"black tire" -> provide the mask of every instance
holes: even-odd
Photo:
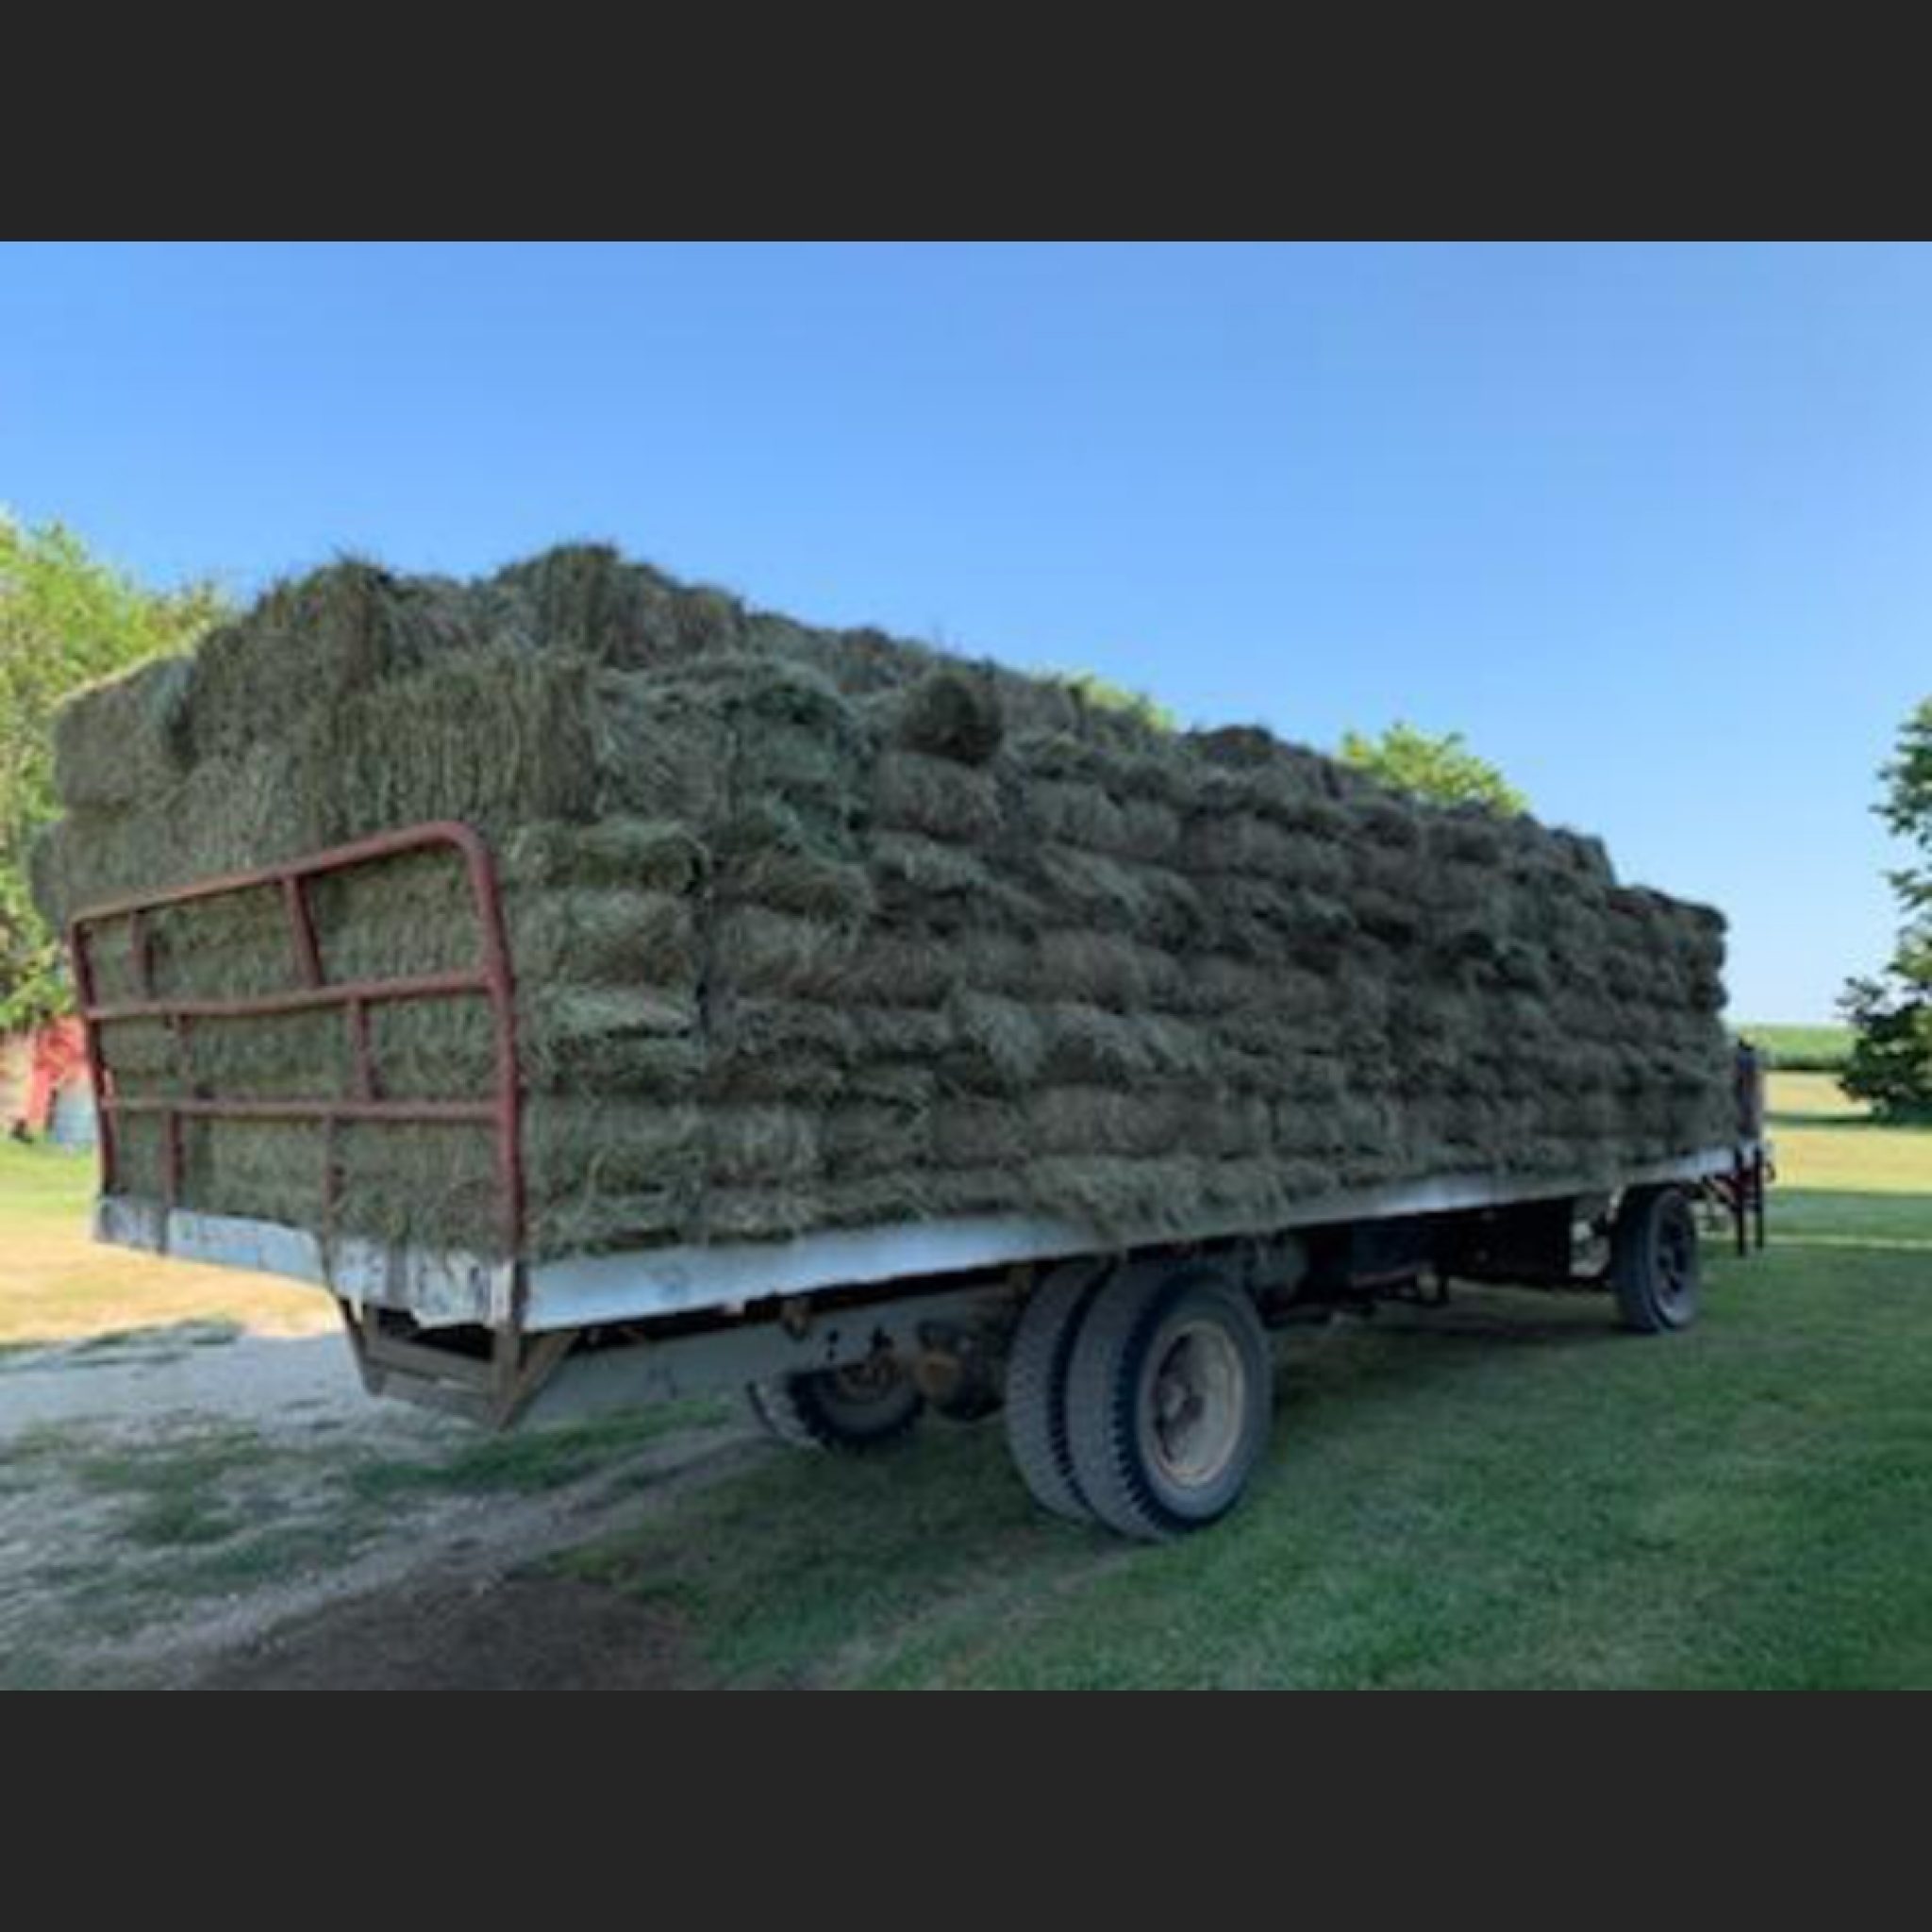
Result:
[[[1067,1374],[1079,1327],[1108,1271],[1103,1264],[1074,1261],[1053,1270],[1027,1299],[1015,1331],[1007,1364],[1005,1423],[1010,1458],[1034,1499],[1047,1510],[1075,1523],[1093,1520],[1076,1482],[1067,1434],[1066,1403]]]
[[[1267,1335],[1251,1299],[1207,1268],[1149,1268],[1131,1270],[1097,1298],[1076,1339],[1067,1388],[1067,1424],[1075,1479],[1089,1507],[1102,1523],[1124,1535],[1153,1541],[1171,1538],[1219,1520],[1239,1500],[1266,1446],[1273,1402],[1273,1364]]]
[[[746,1396],[754,1416],[772,1437],[792,1447],[866,1453],[899,1441],[917,1424],[925,1402],[902,1366],[891,1356],[879,1356],[844,1368],[798,1373],[746,1386]]]
[[[1613,1231],[1610,1276],[1624,1326],[1637,1333],[1657,1334],[1686,1329],[1697,1317],[1701,1294],[1698,1228],[1690,1202],[1679,1189],[1666,1187],[1631,1190],[1624,1198]]]

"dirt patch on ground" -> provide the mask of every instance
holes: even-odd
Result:
[[[440,1580],[342,1604],[273,1632],[221,1657],[188,1681],[187,1688],[238,1690],[652,1690],[703,1687],[705,1676],[689,1653],[679,1619],[660,1607],[644,1606],[611,1590],[567,1578],[485,1576],[465,1583]]]
[[[732,1404],[687,1404],[504,1438],[363,1394],[340,1336],[274,1339],[176,1324],[52,1348],[15,1351],[0,1370],[0,1687],[261,1685],[625,1686],[694,1680],[667,1615],[575,1578],[541,1582],[529,1573],[556,1551],[644,1523],[685,1492],[727,1475],[760,1452]]]

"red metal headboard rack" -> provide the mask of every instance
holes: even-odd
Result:
[[[333,1222],[339,1180],[335,1129],[352,1124],[470,1124],[491,1128],[508,1255],[520,1252],[525,1224],[514,987],[495,865],[489,847],[474,829],[458,823],[438,823],[394,831],[290,862],[88,908],[71,920],[68,936],[99,1119],[103,1192],[117,1191],[119,1123],[131,1115],[158,1115],[162,1122],[165,1206],[175,1207],[182,1184],[182,1122],[196,1119],[258,1120],[321,1124],[325,1129],[325,1199]],[[261,1018],[334,1008],[344,1012],[354,1091],[346,1097],[254,1099],[200,1094],[157,1097],[120,1096],[101,1038],[104,1025],[133,1020],[160,1020],[179,1038],[198,1020]],[[308,890],[313,880],[438,847],[454,851],[465,867],[480,935],[480,962],[473,969],[422,975],[332,982],[326,976]],[[245,997],[194,999],[156,995],[146,919],[156,911],[266,889],[280,889],[287,912],[293,978],[289,991]],[[492,1015],[495,1071],[494,1092],[475,1100],[399,1100],[383,1097],[368,1025],[373,1006],[466,995],[488,998]],[[108,1004],[98,1001],[92,942],[99,927],[115,921],[128,922],[137,998]]]

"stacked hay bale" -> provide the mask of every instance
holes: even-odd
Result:
[[[1257,730],[1176,735],[1086,704],[1067,689],[865,633],[818,633],[591,548],[572,548],[467,586],[343,565],[276,592],[198,651],[84,696],[62,716],[56,754],[66,816],[39,853],[38,890],[49,914],[295,857],[391,827],[451,818],[476,826],[498,855],[517,985],[530,1252],[541,1256],[1017,1208],[1068,1215],[1110,1240],[1237,1222],[1258,1227],[1335,1187],[1465,1172],[1602,1174],[1728,1136],[1718,916],[1618,884],[1599,844],[1524,820],[1422,805]],[[499,1222],[490,1136],[470,1125],[341,1129],[333,1227],[395,1241],[487,1247]],[[108,1027],[105,1052],[124,1094],[346,1095],[354,1074],[340,1014],[196,1023],[186,1043],[153,1022]],[[477,936],[459,867],[428,853],[331,878],[314,892],[325,966],[331,978],[441,972],[475,964]],[[320,1127],[208,1120],[188,1131],[182,1199],[204,1209],[321,1227],[328,1214]],[[156,990],[183,995],[271,991],[292,983],[284,909],[264,891],[158,916],[149,926]],[[373,1036],[385,1094],[465,1099],[491,1091],[493,1041],[482,1002],[458,997],[377,1008]],[[137,1118],[123,1139],[123,1190],[159,1192],[159,1129]],[[108,925],[94,965],[104,999],[137,987],[126,926]]]

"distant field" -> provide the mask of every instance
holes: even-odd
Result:
[[[1849,1056],[1852,1039],[1850,1027],[1828,1024],[1791,1024],[1742,1023],[1734,1027],[1738,1035],[1771,1052],[1774,1066],[1789,1072],[1832,1072],[1842,1068]]]

